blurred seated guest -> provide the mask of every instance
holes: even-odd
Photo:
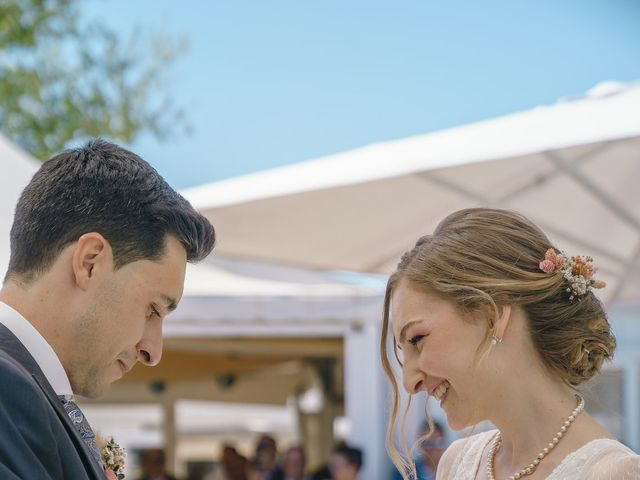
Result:
[[[415,463],[417,475],[417,480],[435,480],[437,467],[441,457],[445,449],[445,441],[444,432],[440,423],[434,420],[433,425],[433,430],[429,438],[420,443],[419,457],[415,459]],[[421,437],[430,433],[428,424],[426,421],[419,435]],[[394,480],[402,480],[402,475],[395,469]]]
[[[358,477],[358,473],[362,466],[363,459],[363,455],[360,449],[345,445],[335,450],[329,461],[329,469],[331,473],[331,480],[356,480]]]
[[[331,478],[331,472],[330,472],[328,463],[323,465],[314,471],[310,476],[310,480],[330,480]]]
[[[310,480],[331,480],[331,473],[329,469],[329,462],[322,465],[310,474]],[[346,446],[346,442],[343,440],[341,440],[336,443],[334,447],[333,452],[335,452]]]
[[[276,463],[277,457],[277,448],[275,439],[269,435],[264,435],[260,437],[256,446],[256,458],[261,473],[260,480],[282,480],[282,471]]]
[[[303,480],[308,478],[304,476],[305,468],[305,457],[303,448],[299,446],[295,446],[288,449],[285,453],[282,460],[282,464],[283,480]]]
[[[223,450],[222,457],[214,471],[210,474],[206,476],[204,480],[247,480],[246,467],[247,459],[238,453],[234,447],[230,445],[224,445]]]
[[[176,480],[175,477],[167,473],[165,465],[166,461],[164,450],[160,449],[149,449],[142,454],[141,465],[143,473],[139,480]]]
[[[262,472],[261,473],[260,465],[256,458],[247,462],[245,468],[246,480],[260,480]]]

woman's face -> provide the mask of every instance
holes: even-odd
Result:
[[[477,364],[479,346],[486,340],[487,323],[479,318],[464,318],[453,304],[405,279],[400,279],[392,293],[391,305],[392,327],[396,343],[401,350],[399,354],[403,364],[403,385],[409,394],[425,391],[439,401],[447,416],[449,426],[456,431],[486,418],[482,411],[482,399],[487,396],[486,369]]]

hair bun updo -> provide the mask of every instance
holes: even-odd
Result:
[[[511,304],[520,306],[526,314],[533,344],[544,364],[564,381],[574,386],[589,380],[600,371],[604,361],[612,358],[616,343],[602,304],[589,287],[582,296],[574,296],[566,291],[572,287],[561,271],[545,272],[539,267],[549,249],[554,248],[547,236],[536,226],[522,215],[511,211],[485,208],[471,208],[453,213],[440,222],[433,235],[421,237],[412,250],[403,255],[396,271],[390,279],[388,289],[403,276],[417,284],[442,294],[464,311],[474,310],[483,305]]]

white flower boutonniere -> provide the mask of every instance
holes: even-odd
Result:
[[[124,480],[124,472],[126,452],[119,444],[114,441],[113,437],[109,437],[105,439],[100,438],[98,443],[102,459],[106,470],[111,470],[114,474],[117,480]]]

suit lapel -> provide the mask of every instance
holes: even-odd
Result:
[[[17,366],[19,366],[28,378],[32,378],[42,391],[60,420],[76,448],[84,466],[88,473],[96,480],[105,480],[105,475],[101,468],[97,465],[83,440],[76,429],[55,392],[47,380],[42,371],[33,357],[19,340],[7,327],[0,323],[0,349],[13,359]]]

